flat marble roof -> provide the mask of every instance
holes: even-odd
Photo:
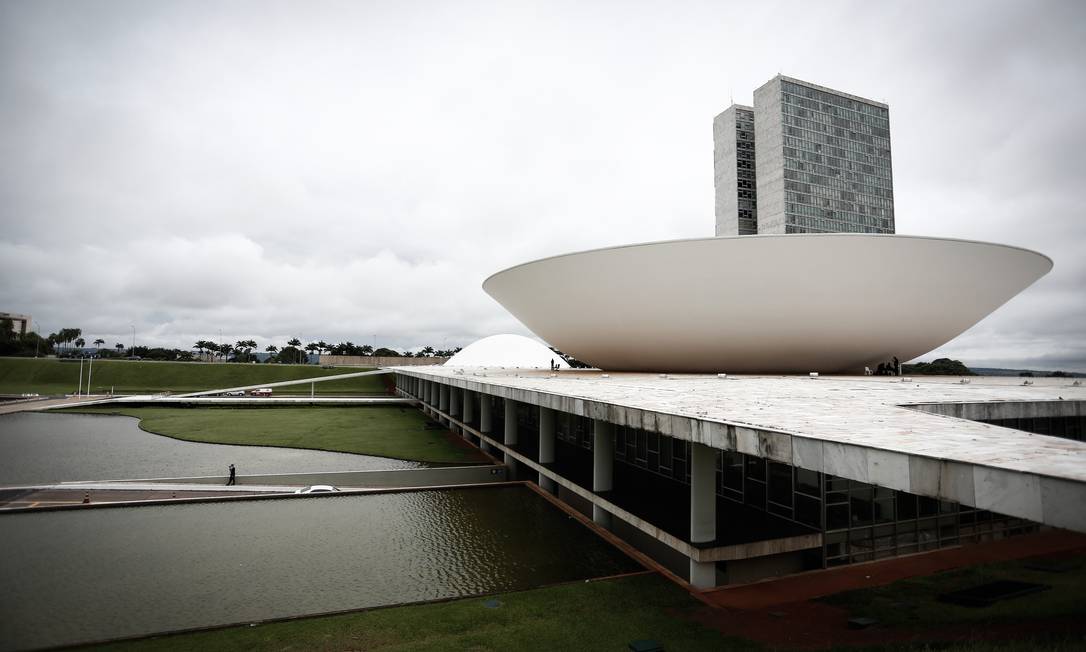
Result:
[[[628,425],[634,425],[720,448],[758,454],[804,467],[925,495],[931,495],[1044,522],[1086,529],[1086,517],[1042,518],[1042,502],[1052,517],[1062,499],[1071,501],[1060,508],[1086,513],[1086,442],[1042,435],[901,407],[908,404],[1068,401],[1071,414],[1086,416],[1079,401],[1086,401],[1086,386],[1075,386],[1070,378],[966,377],[914,376],[910,378],[878,376],[732,376],[606,372],[582,370],[544,371],[501,369],[459,369],[438,366],[397,368],[393,371]],[[647,424],[646,413],[675,416],[662,427],[658,419]],[[718,435],[716,423],[734,427]]]

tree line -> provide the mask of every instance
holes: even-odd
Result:
[[[32,331],[21,334],[16,332],[12,320],[4,319],[0,321],[0,356],[38,356],[79,357],[92,356],[102,358],[138,357],[142,359],[184,361],[276,362],[294,364],[306,363],[310,354],[325,354],[347,356],[406,357],[451,357],[462,348],[438,349],[431,346],[422,347],[415,351],[399,351],[385,347],[375,348],[369,345],[355,345],[351,340],[331,345],[323,340],[304,344],[297,337],[291,338],[282,347],[272,343],[264,347],[263,355],[258,355],[259,344],[253,339],[238,340],[233,343],[199,340],[189,349],[163,347],[129,346],[118,342],[110,348],[102,338],[93,339],[94,350],[92,354],[80,328],[63,328],[44,337]]]

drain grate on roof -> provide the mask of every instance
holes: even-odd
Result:
[[[942,602],[971,607],[986,607],[1000,601],[1016,598],[1038,592],[1047,590],[1052,587],[1047,585],[1009,580],[1000,580],[969,588],[939,595],[938,599]]]

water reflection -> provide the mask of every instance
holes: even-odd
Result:
[[[0,515],[0,576],[1,642],[14,647],[55,645],[161,631],[508,590],[636,570],[634,563],[555,507],[523,486],[227,503],[154,506]]]
[[[68,481],[225,475],[227,464],[234,463],[242,474],[287,473],[295,472],[419,468],[427,464],[371,456],[270,447],[222,445],[181,441],[143,431],[138,428],[138,419],[132,417],[66,414],[19,414],[0,416],[0,485],[44,484]]]

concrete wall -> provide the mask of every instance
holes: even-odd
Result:
[[[737,185],[736,106],[733,105],[715,117],[713,125],[714,159],[715,213],[716,223],[715,236],[732,236],[739,235]]]
[[[746,583],[767,578],[798,573],[804,570],[804,552],[790,552],[776,555],[729,561],[722,564],[725,568],[724,574],[727,584]]]
[[[758,227],[758,234],[785,234],[785,218],[782,117],[781,112],[781,79],[776,77],[754,91],[755,127],[755,155]]]
[[[418,358],[410,357],[389,357],[355,356],[326,355],[322,354],[319,358],[320,365],[378,367],[401,366],[423,366],[444,364],[449,358],[439,357]]]
[[[399,488],[501,482],[506,480],[505,466],[495,465],[478,465],[416,469],[384,470],[369,471],[248,475],[238,474],[237,485],[290,485],[303,486],[317,484],[327,484],[343,487],[384,488]],[[226,483],[227,475],[222,476],[179,478],[157,478],[153,481],[183,484]],[[147,483],[148,479],[126,480],[120,482]]]
[[[928,413],[977,421],[1013,419],[1076,417],[1086,417],[1086,401],[1065,400],[1055,401],[1009,401],[966,403],[931,403],[906,405],[905,407]]]

